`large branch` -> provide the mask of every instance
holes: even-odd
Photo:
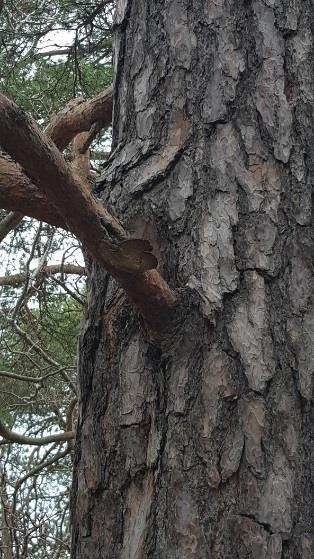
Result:
[[[72,101],[61,112],[56,115],[46,129],[46,133],[54,142],[61,152],[77,134],[84,131],[89,131],[91,127],[95,122],[99,123],[100,129],[109,127],[111,124],[112,116],[113,90],[112,86],[110,86],[90,100],[84,101],[80,99]]]
[[[126,240],[117,244],[104,239],[106,231],[117,240],[126,239],[127,235],[117,220],[111,216],[101,203],[94,198],[85,182],[73,174],[53,142],[45,136],[32,119],[4,96],[0,94],[0,136],[2,146],[23,168],[32,182],[63,218],[69,230],[75,234],[85,245],[93,256],[117,279],[140,309],[145,318],[157,329],[163,326],[175,304],[175,296],[169,287],[156,270],[157,261],[151,252],[151,247],[148,241],[137,239]]]
[[[10,216],[11,227],[9,229],[7,219],[0,223],[0,242],[14,227],[13,222],[17,225],[22,219],[22,215],[16,215],[21,212],[28,216],[45,221],[51,225],[68,229],[63,219],[56,211],[47,200],[24,174],[21,168],[16,165],[13,161],[0,151],[0,208],[15,211]],[[76,135],[83,131],[88,131],[96,122],[98,129],[107,128],[111,125],[112,105],[112,85],[105,90],[86,102],[81,99],[73,100],[61,111],[54,116],[52,121],[44,131],[54,142],[60,151],[64,150]]]
[[[68,228],[63,218],[46,198],[25,174],[19,165],[14,162],[11,157],[0,151],[0,207],[6,210],[16,212],[48,223],[53,226],[60,227],[67,230]]]
[[[90,249],[94,255],[101,259],[107,248],[102,242],[104,238],[104,224],[116,235],[121,238],[125,236],[122,228],[119,224],[93,196],[86,184],[78,177],[73,174],[68,164],[51,139],[47,138],[31,118],[3,95],[0,95],[0,131],[1,145],[21,166],[31,181],[61,215],[70,230],[80,238]]]

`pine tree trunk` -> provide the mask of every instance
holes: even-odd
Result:
[[[306,0],[118,0],[115,33],[114,157],[110,159],[97,189],[108,207],[120,217],[133,235],[150,239],[159,259],[161,272],[179,297],[176,321],[159,333],[151,332],[114,281],[94,264],[90,284],[89,304],[80,344],[80,407],[72,505],[73,559],[282,559],[309,559],[313,557],[313,479],[311,475],[311,424],[314,360],[314,329],[313,226],[311,188],[314,161],[311,2]]]

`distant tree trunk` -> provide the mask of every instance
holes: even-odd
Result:
[[[1,493],[0,500],[0,555],[1,559],[14,559],[13,552],[14,545],[13,538],[13,532],[12,511],[11,506],[9,502],[7,491],[7,479],[5,473],[2,471],[0,471],[0,489]],[[2,459],[1,453],[0,454]]]
[[[311,474],[311,406],[313,393],[314,331],[313,224],[311,190],[314,160],[311,1],[299,0],[118,0],[115,33],[114,157],[109,160],[97,190],[109,207],[137,237],[142,234],[153,242],[162,273],[180,299],[176,320],[161,332],[151,332],[109,275],[93,264],[87,313],[80,344],[80,406],[72,504],[73,559],[247,559],[309,559],[313,557],[313,478]]]

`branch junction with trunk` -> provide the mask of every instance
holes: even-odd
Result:
[[[120,284],[138,308],[149,325],[156,330],[160,330],[167,325],[176,304],[176,296],[156,269],[158,264],[149,242],[143,239],[131,239],[120,224],[91,193],[89,183],[71,169],[60,152],[76,136],[83,131],[88,131],[96,123],[103,127],[110,124],[112,104],[112,87],[86,103],[81,100],[70,103],[67,110],[56,116],[47,128],[45,133],[41,131],[33,120],[4,96],[0,94],[0,145],[4,151],[0,160],[0,203],[5,209],[17,211],[62,227],[74,233],[93,257],[104,266]]]

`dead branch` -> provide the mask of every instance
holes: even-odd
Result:
[[[4,441],[1,441],[0,445],[4,444],[14,442],[21,444],[30,445],[41,446],[52,443],[59,442],[64,442],[73,439],[75,435],[73,431],[58,433],[42,437],[30,437],[22,435],[16,432],[12,431],[5,426],[0,419],[0,435],[3,437]]]
[[[52,280],[56,283],[71,297],[78,303],[83,307],[84,307],[86,301],[80,297],[71,289],[67,286],[65,282],[60,280],[53,276],[51,276]]]
[[[49,378],[58,374],[62,374],[65,368],[63,367],[58,370],[48,373],[47,374],[40,377],[33,377],[10,372],[6,371],[0,370],[0,377],[1,377],[18,380],[28,383],[42,384],[44,382]]]
[[[40,272],[49,276],[61,273],[77,275],[86,275],[86,269],[81,266],[69,264],[57,264],[55,265],[49,265],[45,267]],[[15,287],[23,283],[26,279],[26,275],[22,273],[8,276],[4,276],[0,277],[0,286],[11,286]]]
[[[35,59],[38,58],[51,57],[58,56],[62,56],[71,54],[72,48],[70,47],[66,47],[68,48],[49,50],[51,51],[45,51],[34,53],[33,56]]]

